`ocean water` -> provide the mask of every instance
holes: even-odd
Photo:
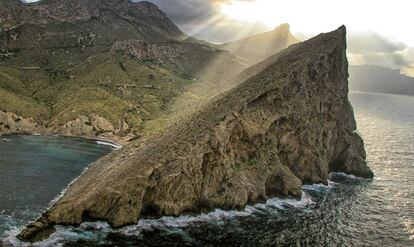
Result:
[[[217,210],[207,214],[176,217],[166,217],[156,220],[141,220],[139,224],[118,229],[112,229],[104,222],[83,223],[79,228],[59,226],[51,238],[33,246],[228,246],[391,246],[414,246],[414,97],[394,95],[362,93],[350,93],[358,124],[358,129],[365,141],[369,165],[375,173],[375,179],[363,179],[353,176],[335,173],[330,175],[329,185],[316,184],[303,186],[303,196],[301,200],[286,198],[273,198],[262,204],[248,206],[241,211],[229,211]],[[48,200],[59,193],[59,189],[50,192],[50,198],[41,199],[43,204],[32,205],[27,198],[22,198],[24,204],[5,203],[6,211],[0,218],[0,226],[3,230],[3,244],[19,246],[23,244],[14,237],[29,218],[36,214],[47,204]],[[49,189],[52,181],[39,178],[37,171],[44,176],[42,171],[13,168],[8,182],[3,182],[4,172],[3,166],[8,163],[0,142],[0,191],[2,198],[6,191],[12,192],[21,186],[16,181],[22,182],[21,174],[25,174],[27,180],[24,184],[40,180],[43,187]],[[73,170],[69,179],[64,176],[67,172],[62,168],[53,168],[46,169],[69,181],[78,174]],[[76,149],[72,149],[73,153],[67,156],[57,156],[58,159],[69,159],[77,156]],[[22,155],[32,162],[32,151]],[[18,153],[13,149],[8,152]],[[85,150],[79,148],[80,154]],[[78,173],[82,170],[83,166],[78,169]],[[30,189],[37,190],[32,185]],[[68,161],[69,166],[74,164]],[[16,159],[12,156],[8,159]]]
[[[90,140],[79,138],[72,138],[53,136],[44,136],[13,135],[9,136],[0,136],[0,238],[5,236],[7,232],[25,224],[29,221],[39,216],[40,213],[46,209],[50,202],[60,194],[63,189],[85,169],[89,164],[112,151],[113,148],[109,142],[108,145],[99,144],[94,140]]]

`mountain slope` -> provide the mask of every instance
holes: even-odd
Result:
[[[276,195],[287,195],[300,196],[302,183],[327,183],[329,171],[342,172],[367,177],[374,176],[364,161],[366,157],[362,139],[356,133],[356,125],[352,108],[348,100],[347,68],[345,26],[336,31],[318,36],[283,52],[271,61],[268,67],[235,88],[217,97],[203,108],[178,122],[163,133],[152,137],[145,142],[138,142],[128,145],[93,164],[40,219],[28,226],[19,236],[22,240],[37,240],[50,234],[55,224],[76,225],[88,220],[105,220],[115,227],[136,223],[140,218],[148,216],[178,215],[184,212],[199,212],[206,209],[221,208],[240,208],[249,203],[256,203]]]
[[[224,44],[218,47],[222,49],[227,50],[249,63],[251,65],[255,64],[284,49],[291,45],[300,42],[290,32],[289,24],[283,24],[268,32],[252,36],[236,41]]]
[[[361,66],[350,66],[350,89],[356,91],[375,92],[379,93],[402,94],[414,95],[414,78],[401,74],[399,70],[394,70],[378,66],[368,65]]]
[[[2,31],[11,32],[7,35],[13,35],[18,34],[16,41],[14,38],[8,40],[10,45],[16,44],[15,48],[34,47],[39,47],[52,46],[55,39],[56,45],[62,46],[64,36],[67,45],[70,46],[77,42],[77,39],[88,32],[96,35],[94,41],[97,44],[113,43],[115,40],[131,38],[142,39],[149,41],[162,41],[167,39],[182,40],[185,36],[178,27],[169,20],[163,12],[159,10],[157,6],[149,2],[143,1],[134,3],[128,0],[44,0],[37,3],[29,4],[23,4],[19,1],[13,0],[7,0],[1,3],[2,7],[0,11],[0,16],[2,20],[1,27]],[[33,40],[25,40],[24,37],[29,34],[25,32],[27,27],[38,27],[37,39]],[[55,27],[56,29],[53,36],[49,36],[49,39],[40,39],[45,33]],[[88,30],[82,27],[82,25],[91,28]],[[64,31],[68,34],[63,35]]]
[[[10,100],[4,100],[4,104],[0,105],[0,111],[15,113],[21,118],[32,118],[43,127],[42,133],[50,133],[91,136],[125,134],[129,138],[139,137],[143,133],[147,122],[164,118],[170,113],[170,102],[184,92],[195,82],[218,82],[238,73],[247,66],[228,52],[218,50],[207,45],[185,41],[189,38],[178,29],[155,4],[147,2],[133,2],[129,0],[45,0],[31,4],[24,4],[18,0],[6,0],[0,2],[0,86],[4,93],[10,93],[33,103],[34,107],[41,106],[45,114],[32,114]],[[30,127],[17,129],[11,128],[7,129],[0,126],[0,133],[39,132]],[[102,120],[105,124],[95,123],[96,115]],[[89,99],[89,95],[93,96],[93,100]]]

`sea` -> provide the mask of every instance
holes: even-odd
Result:
[[[56,232],[47,240],[33,244],[20,242],[15,236],[29,221],[38,217],[89,164],[112,151],[115,148],[93,140],[51,136],[31,136],[17,135],[0,137],[0,246],[158,246],[358,246],[376,246],[397,247],[414,246],[414,96],[351,92],[349,96],[354,108],[359,132],[365,141],[369,165],[375,173],[375,179],[366,179],[339,173],[331,173],[328,184],[304,185],[302,199],[284,198],[273,198],[262,204],[250,205],[241,210],[226,211],[218,209],[205,214],[142,220],[136,225],[113,229],[106,222],[87,222],[78,227],[58,226]]]

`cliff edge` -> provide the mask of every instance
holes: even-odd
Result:
[[[346,29],[342,26],[338,30],[317,36],[305,42],[292,46],[271,58],[271,64],[233,89],[215,98],[201,110],[189,116],[166,131],[142,143],[133,143],[97,161],[69,188],[61,199],[35,222],[29,225],[18,237],[23,240],[36,241],[50,234],[55,224],[76,225],[88,220],[106,220],[114,227],[137,223],[140,218],[150,216],[177,215],[188,212],[196,212],[217,208],[240,208],[249,203],[255,203],[277,195],[300,196],[302,183],[326,183],[329,172],[342,172],[370,178],[374,175],[365,163],[366,157],[362,139],[356,133],[356,125],[352,107],[348,99],[348,64],[346,56]]]

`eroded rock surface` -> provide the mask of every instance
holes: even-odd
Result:
[[[21,133],[41,133],[45,132],[45,127],[37,122],[32,118],[24,118],[13,113],[9,112],[5,112],[0,110],[0,134]]]
[[[355,133],[356,125],[352,108],[348,99],[348,65],[346,57],[346,32],[344,26],[335,31],[318,36],[284,51],[271,59],[270,65],[232,90],[217,97],[202,109],[173,126],[162,134],[153,137],[143,143],[133,143],[103,158],[94,164],[73,184],[59,201],[37,221],[28,226],[18,237],[25,240],[33,240],[45,235],[55,224],[76,225],[86,220],[105,220],[115,227],[137,223],[140,218],[147,216],[177,215],[187,212],[195,212],[216,208],[240,208],[249,203],[256,203],[276,195],[300,196],[302,183],[327,183],[328,173],[332,171],[352,173],[365,177],[373,177],[372,172],[366,165],[362,139]]]

